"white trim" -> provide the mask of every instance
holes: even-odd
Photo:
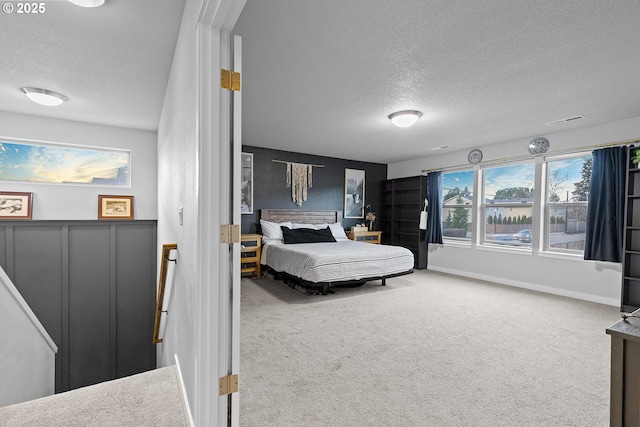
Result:
[[[503,285],[511,286],[545,293],[567,297],[587,301],[618,307],[620,302],[618,299],[596,296],[586,293],[570,291],[552,287],[538,285],[531,283],[507,279],[496,276],[485,275],[458,270],[434,266],[430,266],[429,270],[465,277],[492,282]]]
[[[0,266],[0,283],[2,283],[17,304],[46,343],[51,348],[52,352],[57,354],[58,348],[41,323],[30,307],[19,292],[4,270]]]
[[[533,256],[533,249],[529,248],[522,248],[514,245],[512,246],[495,244],[497,245],[491,245],[491,243],[484,243],[486,244],[477,245],[475,248],[482,251],[496,252],[512,254],[529,256]]]
[[[190,427],[195,427],[194,421],[192,415],[191,409],[189,403],[184,383],[181,369],[177,354],[174,354],[174,358],[176,363],[175,366],[181,393],[187,414]]]
[[[242,140],[242,91],[233,92],[232,129],[233,150],[231,155],[233,164],[232,171],[232,224],[241,224],[241,184],[242,178],[241,174]],[[232,256],[231,311],[231,370],[233,374],[239,374],[240,368],[240,330],[241,322],[240,313],[241,303],[240,299],[241,293],[241,287],[240,244],[233,244],[232,249]],[[232,56],[233,70],[242,74],[242,37],[235,35],[233,39]],[[239,427],[240,407],[240,391],[232,396],[231,403],[231,427]],[[252,201],[253,199],[253,187],[252,189]]]
[[[469,238],[467,239],[458,238],[458,239],[450,237],[443,237],[443,241],[442,245],[468,248],[472,248],[472,239]]]

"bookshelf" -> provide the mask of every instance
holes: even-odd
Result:
[[[426,190],[427,176],[416,176],[415,177],[401,178],[384,181],[381,186],[380,209],[379,222],[382,233],[382,244],[402,246],[412,251],[414,255],[414,268],[421,269],[427,268],[427,245],[425,241],[425,231],[419,229],[420,212],[423,207],[426,196]]]

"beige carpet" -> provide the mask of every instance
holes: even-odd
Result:
[[[359,288],[337,290],[335,295],[308,296],[271,279],[243,279],[240,384],[240,425],[244,427],[342,426],[385,426],[590,427],[609,426],[610,339],[604,330],[620,318],[619,309],[613,307],[421,270],[411,275],[389,279],[385,288],[376,281]]]
[[[0,426],[51,427],[112,427],[174,427],[189,426],[187,415],[175,366],[171,366],[136,375],[34,400],[0,408]]]

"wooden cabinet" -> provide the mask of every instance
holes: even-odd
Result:
[[[241,274],[250,273],[257,278],[261,277],[260,259],[261,257],[261,234],[243,234],[241,237],[241,242],[242,246],[241,251]]]
[[[381,239],[382,231],[367,231],[355,232],[349,231],[347,233],[347,237],[352,240],[357,241],[374,244],[381,244]]]
[[[605,331],[611,336],[611,370],[610,393],[610,427],[635,426],[640,425],[640,407],[638,403],[640,399],[640,310],[636,310],[631,316],[617,322]]]
[[[379,219],[382,232],[382,243],[386,244],[402,246],[412,251],[414,255],[414,268],[423,269],[427,267],[427,245],[425,241],[425,231],[419,228],[420,213],[423,207],[426,196],[427,176],[417,176],[415,177],[402,178],[384,181],[381,186],[380,208]]]
[[[623,272],[621,296],[621,311],[630,312],[640,308],[640,169],[637,164],[633,164],[629,160],[627,173],[624,242]],[[635,150],[631,149],[630,154]]]

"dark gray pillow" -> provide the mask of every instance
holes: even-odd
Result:
[[[309,243],[330,242],[336,242],[336,241],[329,227],[319,230],[306,228],[292,229],[285,226],[281,226],[285,244]]]

